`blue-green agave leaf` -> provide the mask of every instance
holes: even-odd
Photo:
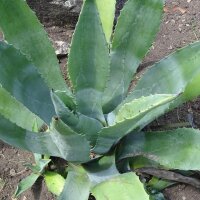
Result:
[[[137,100],[132,101],[132,103],[125,104],[121,109],[123,110],[117,114],[116,121],[118,123],[115,123],[108,127],[103,128],[103,129],[99,132],[97,141],[95,146],[93,150],[96,153],[101,154],[105,153],[117,142],[123,137],[132,131],[137,128],[140,128],[141,125],[146,122],[145,120],[146,115],[150,115],[151,117],[151,112],[154,114],[153,117],[156,117],[163,113],[163,109],[167,109],[166,108],[162,106],[164,105],[171,101],[175,99],[177,97],[174,95],[167,95],[163,94],[165,95],[155,95],[146,97],[142,97]],[[160,107],[162,107],[162,109],[156,109]],[[151,118],[152,120],[156,118]],[[141,110],[139,109],[137,108],[141,108]]]
[[[91,184],[86,172],[83,167],[80,166],[70,165],[70,167],[66,180],[64,188],[61,194],[58,199],[59,200],[88,200],[89,197]]]
[[[142,132],[130,134],[122,140],[117,156],[119,160],[131,157],[142,156],[154,161],[165,167],[170,169],[191,170],[198,170],[200,167],[200,160],[199,156],[200,150],[199,142],[200,138],[200,131],[198,130],[187,128],[177,129],[168,131],[148,132]]]
[[[163,93],[168,94],[176,94],[183,93],[177,100],[183,95],[186,88],[197,74],[200,74],[200,42],[196,42],[191,44],[184,48],[178,50],[167,57],[156,63],[146,71],[138,82],[133,90],[125,101],[126,102],[131,101],[135,98],[152,94],[159,94]],[[190,87],[191,93],[192,91]]]
[[[145,191],[143,185],[135,174],[131,172],[123,174],[121,174],[106,181],[96,186],[92,189],[92,194],[95,196],[96,200],[134,200],[149,200],[149,196],[148,195]]]
[[[68,161],[79,163],[85,162],[89,160],[89,153],[88,146],[84,145],[84,149],[80,149],[76,148],[80,144],[80,140],[75,140],[74,137],[63,136],[57,135],[59,136],[52,135],[56,133],[54,132],[49,132],[37,133],[25,130],[12,123],[8,120],[0,116],[0,138],[5,142],[16,147],[20,148],[36,153],[58,157],[62,158]],[[77,149],[77,150],[79,152],[73,151]],[[68,143],[65,142],[68,140]]]
[[[59,90],[63,90],[67,92],[70,97],[72,95],[70,90],[67,86],[62,76],[56,56],[54,50],[50,41],[43,27],[39,22],[37,18],[31,9],[27,5],[26,1],[22,0],[0,0],[0,27],[2,30],[5,38],[9,43],[14,45],[14,46],[22,51],[34,64],[38,69],[50,89]]]
[[[103,104],[104,102],[104,112],[109,113],[126,97],[130,83],[136,70],[151,46],[159,27],[163,10],[164,0],[128,0],[121,12],[118,22],[115,29],[114,36],[112,43],[111,53],[111,62],[110,77],[104,95]]]
[[[76,132],[80,134],[84,134],[92,146],[93,145],[94,145],[96,141],[97,137],[97,133],[103,128],[102,124],[97,120],[93,118],[91,118],[78,112],[69,109],[64,103],[58,96],[58,95],[53,92],[51,94],[52,99],[56,112],[56,113],[61,120],[68,126]]]
[[[108,47],[102,27],[95,0],[86,0],[82,9],[76,29],[73,37],[72,44],[70,51],[68,66],[69,71],[69,75],[75,91],[77,106],[78,111],[85,115],[95,118],[99,120],[103,123],[105,123],[105,121],[102,110],[102,94],[105,88],[108,77],[109,71],[109,54]]]
[[[50,123],[52,117],[55,113],[53,105],[51,101],[49,89],[48,88],[37,71],[34,65],[18,50],[4,42],[0,42],[0,82],[1,86],[5,89],[14,97],[31,111],[37,115],[42,119],[48,124]]]

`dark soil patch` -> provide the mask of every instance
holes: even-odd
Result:
[[[200,39],[200,4],[199,0],[166,0],[165,12],[163,22],[159,33],[154,44],[143,62],[154,62],[164,57],[175,50],[184,46],[189,43]],[[57,6],[49,4],[53,0],[28,0],[29,4],[35,11],[41,21],[44,25],[52,41],[63,41],[70,43],[74,28],[78,18],[77,10],[67,10],[61,6]],[[0,177],[6,183],[3,189],[0,188],[0,199],[5,200],[11,200],[14,192],[19,181],[31,172],[26,170],[23,164],[29,162],[33,162],[33,158],[31,154],[25,151],[22,151],[0,142],[0,157],[1,161],[0,166]],[[151,128],[155,127],[156,128],[173,123],[188,123],[188,126],[194,125],[196,127],[200,128],[200,97],[194,101],[187,103],[183,106],[167,114],[156,121],[151,126]],[[179,184],[179,185],[171,187],[165,190],[164,194],[168,200],[200,200],[200,191],[190,186]],[[52,200],[56,198],[48,192],[43,183],[42,185],[41,200]],[[35,200],[32,191],[30,190],[21,195],[20,200]],[[64,66],[67,59],[61,59],[61,68],[66,76],[66,70]],[[122,1],[119,1],[118,10],[122,7]],[[40,183],[36,183],[36,192],[39,193],[37,185]]]

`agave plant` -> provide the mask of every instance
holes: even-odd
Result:
[[[147,69],[136,83],[135,87],[130,91],[129,86],[136,73],[138,67],[151,46],[160,25],[164,0],[128,0],[121,12],[113,32],[113,25],[115,9],[115,0],[85,0],[81,12],[72,41],[67,67],[70,84],[65,83],[59,69],[59,65],[48,37],[34,14],[23,0],[0,0],[0,25],[5,40],[0,42],[0,138],[5,142],[14,146],[36,153],[36,165],[30,167],[34,173],[20,183],[16,196],[33,184],[42,173],[50,190],[57,195],[59,200],[87,200],[91,192],[97,200],[119,200],[124,199],[145,200],[150,198],[135,172],[136,168],[151,166],[163,169],[200,170],[200,149],[199,145],[200,137],[200,131],[190,128],[185,128],[155,132],[145,132],[145,126],[164,113],[193,98],[197,97],[200,93],[200,42],[194,43],[168,56]],[[50,161],[51,156],[65,159],[68,163],[67,176],[62,176],[53,172],[44,171],[45,167]],[[46,155],[47,159],[43,159],[40,155]]]

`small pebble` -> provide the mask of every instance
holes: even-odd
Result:
[[[13,169],[11,169],[10,172],[10,176],[15,176],[16,175],[16,171]]]

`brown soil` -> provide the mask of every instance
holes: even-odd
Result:
[[[159,34],[157,36],[156,40],[144,61],[145,62],[153,62],[162,58],[175,50],[184,46],[189,43],[200,39],[200,4],[199,0],[166,0],[165,12],[164,17]],[[29,162],[33,162],[33,158],[31,154],[25,151],[22,151],[0,142],[0,180],[2,179],[6,183],[2,190],[0,185],[0,200],[11,200],[13,194],[18,182],[29,174],[31,171],[27,171],[23,164]],[[48,6],[49,0],[44,1],[42,0],[34,1],[36,0],[30,0],[28,1],[42,22],[53,41],[60,40],[70,42],[71,38],[77,20],[77,16],[74,12],[65,14],[61,7],[58,7],[56,13],[54,8]],[[200,128],[200,98],[192,102],[190,102],[168,114],[153,123],[153,126],[160,126],[172,123],[190,122],[189,127],[192,120],[193,119],[194,126]],[[167,189],[163,192],[168,200],[200,200],[200,191],[193,187],[180,184]],[[56,198],[48,192],[43,184],[40,200],[52,200]],[[35,200],[32,190],[30,190],[21,195],[20,200]],[[35,189],[39,194],[39,183],[37,183]],[[66,60],[61,59],[62,69]]]

